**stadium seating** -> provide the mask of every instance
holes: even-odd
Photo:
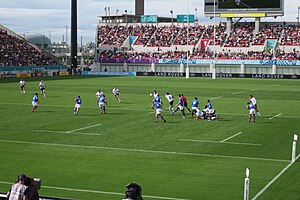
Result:
[[[6,30],[1,30],[0,28],[0,66],[39,66],[52,65],[56,65],[56,62],[50,58],[44,53],[40,50],[36,48],[25,40],[8,34]]]
[[[117,49],[114,51],[101,50],[99,54],[99,58],[115,58],[138,59],[185,59],[187,55],[186,49],[181,48],[187,46],[191,46],[189,59],[214,59],[213,51],[214,29],[212,25],[205,26],[201,25],[191,25],[189,28],[189,36],[187,36],[187,27],[178,25],[149,25],[141,25],[125,27],[124,26],[114,27],[103,26],[99,28],[99,41],[98,45],[108,45],[119,47],[123,45],[128,36],[137,36],[131,51]],[[274,59],[285,60],[299,60],[300,42],[300,27],[295,25],[269,24],[265,25],[259,32],[255,33],[252,25],[246,24],[233,30],[228,36],[225,25],[219,24],[215,29],[216,37],[215,41],[216,49],[215,59],[233,59],[238,60],[242,59],[253,60],[269,60]],[[273,49],[265,47],[267,39],[277,40],[279,46]],[[200,49],[200,41],[203,39],[209,40],[209,44],[204,49]],[[189,41],[187,45],[187,37],[189,37]],[[144,48],[136,48],[141,45]]]

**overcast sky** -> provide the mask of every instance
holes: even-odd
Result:
[[[17,33],[20,34],[31,32],[44,34],[49,37],[51,31],[51,37],[52,41],[62,41],[62,38],[66,31],[66,26],[70,27],[70,4],[71,0],[0,0],[0,23]],[[134,14],[134,0],[78,0],[78,37],[83,36],[83,42],[94,41],[95,35],[97,16],[105,14],[104,7],[111,7],[111,14],[115,14],[117,9],[122,13],[127,9],[129,14],[130,13]],[[174,16],[187,13],[188,8],[187,4],[188,0],[145,0],[145,14],[152,14],[162,16],[170,16],[169,10],[174,9]],[[297,21],[297,12],[298,4],[300,7],[300,0],[285,0],[285,16],[276,19],[270,18],[266,19],[269,21]],[[195,8],[197,8],[200,21],[210,21],[210,19],[204,17],[203,0],[189,0],[190,13],[195,13]],[[70,38],[68,40],[70,43]]]

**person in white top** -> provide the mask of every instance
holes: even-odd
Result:
[[[153,92],[153,96],[154,98],[158,96],[159,95],[157,91],[155,89]]]
[[[10,200],[28,200],[29,195],[29,191],[27,186],[24,184],[26,176],[24,174],[20,174],[18,177],[17,182],[11,186],[11,187],[7,194],[7,199]]]
[[[118,100],[119,103],[121,103],[120,94],[120,90],[116,87],[118,86],[115,86],[112,91],[112,92],[117,100]]]
[[[168,109],[168,110],[172,110],[173,112],[174,108],[173,106],[174,104],[174,96],[172,96],[168,91],[165,95],[166,99],[169,101],[169,105],[170,105]]]
[[[20,84],[21,92],[21,93],[26,94],[25,87],[26,84],[24,80],[22,78],[19,83]]]
[[[249,100],[254,107],[259,117],[261,117],[260,112],[258,110],[257,102],[256,98],[252,95],[250,95],[249,98]]]
[[[39,84],[39,87],[41,91],[41,93],[44,97],[45,98],[46,97],[45,90],[45,84],[42,79]]]
[[[97,100],[97,104],[98,106],[98,101],[102,96],[103,98],[104,93],[99,89],[98,91],[97,89],[96,96]]]

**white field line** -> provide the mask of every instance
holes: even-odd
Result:
[[[234,137],[235,137],[241,134],[243,132],[238,132],[238,133],[223,140],[220,142],[222,143],[233,138]]]
[[[239,145],[254,146],[260,146],[263,144],[248,143],[232,142],[223,142],[217,141],[201,140],[185,139],[177,139],[180,141],[193,142],[208,143],[212,143],[227,144]]]
[[[81,135],[85,135],[98,136],[102,134],[90,133],[86,133],[76,132],[72,132],[68,133],[63,131],[59,131],[43,130],[31,130],[29,131],[36,132],[40,132],[51,133],[55,133],[68,134]]]
[[[79,192],[92,193],[102,194],[111,195],[124,196],[124,193],[110,192],[95,190],[80,189],[66,188],[62,187],[46,186],[43,185],[42,187],[48,189],[60,190],[71,191]],[[142,196],[148,198],[153,199],[157,199],[174,200],[188,200],[186,199],[175,198],[169,197],[164,197],[156,196],[144,195]],[[0,181],[0,184],[5,184],[10,185],[14,183],[4,182]]]
[[[271,120],[283,114],[281,113],[280,113],[268,119]]]
[[[217,97],[213,97],[209,99],[218,99],[223,97],[224,96],[219,96]]]
[[[235,95],[238,94],[242,94],[244,92],[235,92],[231,94]]]
[[[89,126],[76,129],[64,132],[67,133],[72,133],[73,132],[82,130],[87,129],[94,127],[100,126],[102,124],[97,124]]]
[[[250,91],[255,91],[259,89],[257,89],[250,89]]]
[[[6,140],[0,140],[0,142],[5,143],[26,144],[39,145],[50,146],[65,147],[76,148],[95,149],[110,150],[114,151],[133,152],[149,153],[156,154],[176,155],[189,156],[209,157],[220,158],[240,159],[247,160],[269,161],[280,162],[290,162],[290,160],[273,159],[265,158],[256,158],[250,157],[232,156],[221,155],[205,154],[198,153],[180,152],[163,151],[155,150],[135,149],[122,148],[112,147],[94,146],[90,146],[76,145],[68,144],[50,143],[30,142],[26,141]]]
[[[273,85],[276,87],[281,86],[279,85]]]
[[[139,108],[120,108],[108,107],[108,109],[115,110],[125,110],[144,111],[148,111],[151,109]],[[73,108],[74,106],[55,105],[49,104],[51,105],[47,105],[41,104],[41,108],[42,106],[49,107],[56,107],[71,108],[71,107]],[[28,106],[32,106],[32,105],[28,103],[29,104],[15,103],[9,103],[5,102],[0,104],[9,105],[13,105]],[[220,114],[226,115],[241,116],[248,116],[248,114],[232,113],[217,113]],[[284,118],[289,118],[296,119],[300,119],[300,117],[298,116],[289,116],[285,115],[283,116],[279,116],[277,117]],[[99,108],[98,106],[96,107],[91,107],[87,106],[89,107],[82,107],[85,108],[90,109]],[[265,117],[271,117],[274,115],[262,115]],[[73,114],[73,109],[72,112]]]
[[[251,199],[254,200],[255,200],[269,188],[281,175],[291,167],[294,162],[291,162],[278,174],[263,188]],[[300,155],[300,153],[296,158],[296,162],[297,160],[298,158],[299,160]]]

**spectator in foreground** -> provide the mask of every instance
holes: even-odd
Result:
[[[7,194],[7,196],[8,200],[28,200],[28,197],[29,193],[28,188],[24,185],[26,176],[24,174],[20,174],[17,179],[16,183],[12,185],[10,189]]]

